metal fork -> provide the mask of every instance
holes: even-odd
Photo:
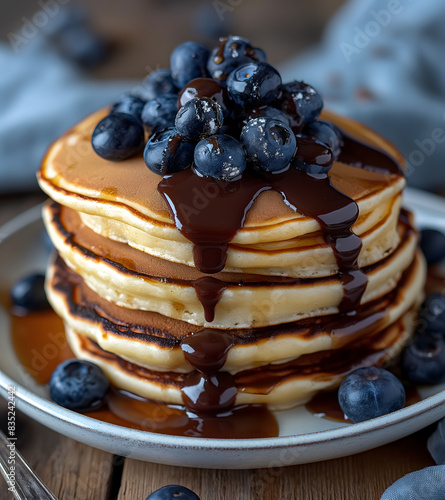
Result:
[[[29,466],[15,447],[15,441],[7,439],[4,433],[0,431],[0,471],[7,482],[8,488],[15,499],[20,500],[58,500],[43,483]],[[10,474],[13,469],[15,473],[15,477],[14,481],[10,481]],[[10,468],[14,465],[15,469]]]

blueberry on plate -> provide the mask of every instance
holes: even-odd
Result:
[[[445,417],[438,422],[435,432],[434,431],[431,435],[428,440],[427,445],[428,450],[437,465],[445,465]]]
[[[399,479],[386,489],[380,500],[407,500],[411,499],[426,500],[443,500],[445,496],[444,478],[445,472],[445,466],[440,465],[432,466],[407,474]]]
[[[206,67],[210,52],[208,48],[198,42],[188,41],[177,46],[171,54],[170,63],[172,78],[176,86],[181,89],[189,82],[196,78],[208,76]]]
[[[198,496],[194,492],[187,488],[183,486],[177,485],[167,485],[155,491],[148,496],[146,500],[200,500]]]
[[[436,292],[428,295],[422,304],[419,310],[418,318],[417,331],[421,333],[428,331],[432,331],[440,334],[445,337],[445,294]]]
[[[406,348],[403,354],[402,361],[402,372],[404,377],[411,382],[419,384],[436,384],[445,381],[445,341],[442,335],[428,332],[425,334],[415,336],[412,341]]]
[[[173,128],[170,128],[162,131],[155,132],[147,142],[144,153],[144,160],[149,170],[159,175],[166,175],[181,171],[189,167],[193,161],[194,148],[194,144],[189,142]]]
[[[252,62],[266,62],[266,56],[263,50],[258,48],[254,48],[247,39],[237,36],[231,36],[221,39],[221,45],[213,50],[208,60],[207,69],[213,79],[224,82],[232,71],[241,65]]]
[[[113,103],[111,109],[110,113],[125,113],[131,115],[141,121],[141,116],[143,107],[147,102],[140,97],[129,94],[124,94],[119,97],[117,101]]]
[[[325,144],[311,137],[299,135],[296,137],[297,141],[297,150],[294,159],[292,163],[296,168],[304,171],[312,175],[326,175],[334,164],[334,156],[332,150]]]
[[[166,68],[160,68],[149,73],[145,78],[143,83],[144,91],[144,96],[147,100],[151,100],[161,95],[168,94],[175,94],[178,90],[173,81],[172,75],[170,70]]]
[[[296,127],[301,126],[300,127],[316,119],[319,115],[323,107],[323,102],[319,93],[311,86],[301,81],[293,81],[282,86],[282,102],[281,109],[293,118]]]
[[[228,135],[221,134],[209,137],[202,140],[196,145],[194,153],[194,161],[196,170],[202,175],[225,181],[233,181],[239,179],[246,167],[246,160],[244,151],[240,142]]]
[[[173,94],[165,94],[155,98],[152,100],[146,103],[142,111],[142,120],[145,127],[153,131],[165,129],[174,126],[175,119],[177,111],[177,95]]]
[[[88,361],[77,359],[70,359],[59,364],[52,374],[49,385],[51,399],[59,405],[74,411],[83,412],[92,411],[98,408],[102,405],[109,388],[109,382],[105,374],[99,366]]]
[[[223,123],[223,115],[222,110],[218,103],[210,98],[195,98],[185,104],[177,113],[175,121],[175,125],[178,132],[185,137],[192,140],[197,140],[205,136],[213,135],[217,134]]]
[[[366,367],[355,370],[342,382],[338,392],[338,399],[341,409],[350,420],[355,423],[378,417],[403,408],[405,401],[405,390],[400,380],[391,373],[386,370],[375,367]]]
[[[142,124],[137,119],[130,115],[125,113],[114,113],[107,116],[98,123],[92,135],[91,142],[94,151],[101,157],[107,160],[114,161],[121,161],[140,153],[143,149],[145,142],[144,132]]]
[[[333,151],[334,158],[338,158],[341,152],[342,142],[341,135],[338,129],[334,124],[328,123],[323,121],[315,120],[306,125],[303,131],[304,135],[311,137],[324,144]]]
[[[250,120],[257,118],[265,118],[272,119],[280,121],[289,126],[291,125],[291,121],[288,115],[282,111],[274,107],[270,106],[265,106],[261,107],[255,108],[249,111],[247,120],[245,120],[246,123]]]
[[[229,94],[233,101],[243,107],[254,107],[268,104],[275,100],[280,94],[281,81],[281,77],[277,70],[267,63],[263,62],[251,62],[235,69],[229,76],[227,80],[227,86]]]
[[[264,118],[256,118],[248,122],[242,129],[240,138],[246,150],[248,158],[254,166],[268,172],[278,172],[288,167],[290,161],[294,155],[296,150],[297,144],[295,136],[290,127],[281,121]]]
[[[445,235],[441,232],[434,229],[423,229],[420,233],[420,247],[425,257],[428,264],[431,265],[435,264],[439,262],[445,258]]]
[[[50,308],[44,288],[45,276],[39,273],[35,273],[21,279],[14,283],[10,291],[10,295],[13,306],[29,312],[43,310]]]

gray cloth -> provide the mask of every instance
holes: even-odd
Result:
[[[282,68],[283,81],[302,79],[313,85],[323,96],[328,109],[353,117],[375,129],[398,146],[408,161],[408,182],[417,187],[434,189],[445,185],[445,4],[442,0],[351,0],[340,10],[327,27],[323,41],[318,47],[294,59]]]
[[[382,495],[381,500],[445,500],[445,466],[439,465],[430,467],[410,473],[404,476],[391,485]]]
[[[0,193],[37,188],[35,173],[50,143],[87,114],[109,103],[124,91],[131,89],[135,83],[95,81],[87,77],[76,67],[64,59],[46,42],[45,38],[36,36],[30,43],[22,47],[17,53],[8,45],[0,43],[0,66],[1,70],[0,85]]]

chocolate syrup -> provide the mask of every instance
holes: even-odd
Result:
[[[184,403],[188,408],[199,413],[216,413],[232,409],[234,405],[237,392],[237,388],[233,377],[229,372],[219,371],[224,366],[229,349],[234,345],[234,340],[229,333],[206,329],[184,339],[181,344],[185,358],[195,370],[186,377],[184,385],[181,390]]]
[[[351,229],[359,214],[356,202],[335,188],[326,174],[314,176],[291,166],[285,173],[267,175],[253,171],[246,171],[240,180],[232,182],[224,182],[198,175],[192,168],[161,179],[157,189],[166,199],[177,227],[187,239],[193,242],[195,266],[201,271],[208,274],[217,273],[224,268],[229,242],[243,225],[248,210],[261,192],[272,189],[281,193],[286,204],[304,215],[315,218],[321,226],[325,239],[332,246],[339,268],[339,275],[343,283],[344,295],[340,305],[340,312],[352,311],[356,308],[366,287],[366,275],[358,268],[357,259],[361,249],[361,240]],[[402,175],[400,166],[385,153],[362,143],[343,133],[343,145],[338,160],[357,167],[382,173]],[[332,159],[314,143],[302,141],[306,161],[327,165]]]
[[[215,308],[221,297],[223,292],[227,288],[227,284],[220,280],[209,276],[198,278],[193,283],[193,287],[194,287],[199,300],[203,306],[205,315],[205,321],[210,322],[214,321],[215,312]]]
[[[226,87],[220,83],[210,78],[198,78],[189,82],[180,92],[178,98],[178,109],[183,106],[189,101],[194,98],[208,97],[214,100],[221,106],[223,111],[228,109],[230,105],[230,99],[228,95]]]

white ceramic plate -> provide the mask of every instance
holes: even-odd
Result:
[[[65,409],[48,401],[45,389],[36,385],[20,366],[11,344],[8,314],[0,308],[0,394],[6,398],[9,386],[15,387],[17,408],[44,425],[56,431],[79,441],[115,454],[165,464],[211,468],[261,468],[282,466],[335,458],[364,451],[398,439],[422,428],[445,416],[445,385],[419,391],[423,399],[418,403],[393,413],[358,424],[349,424],[331,421],[316,417],[303,408],[277,413],[280,429],[280,436],[276,438],[241,440],[226,440],[180,437],[151,433],[112,425]],[[0,229],[0,281],[2,289],[28,273],[45,269],[47,253],[40,216],[40,207],[36,207],[11,221]],[[445,231],[445,200],[416,190],[407,189],[404,204],[414,211],[419,225],[440,228]]]

